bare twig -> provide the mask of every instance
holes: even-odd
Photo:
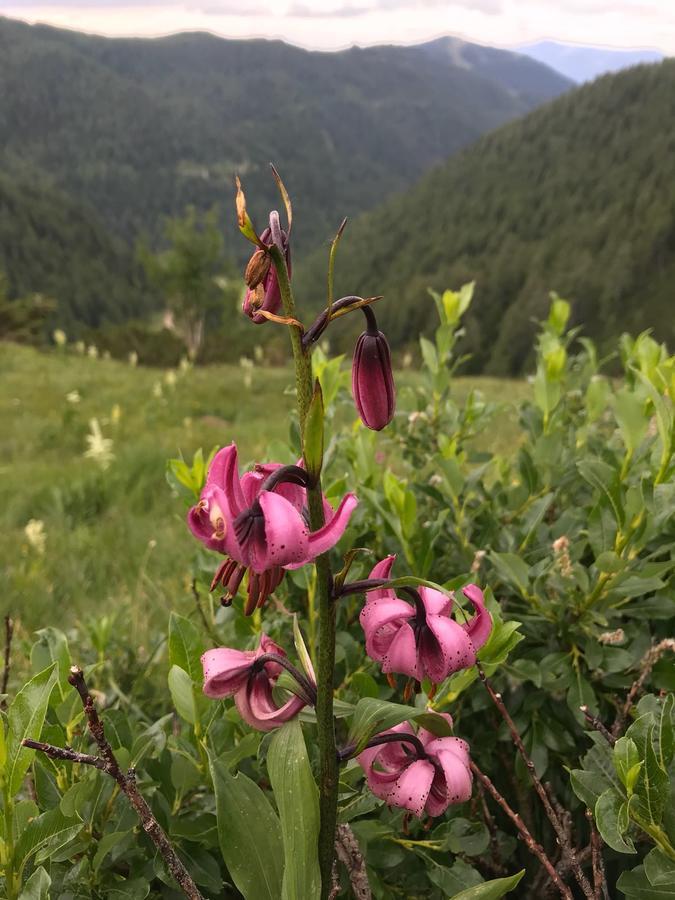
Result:
[[[5,636],[4,659],[4,665],[0,693],[6,695],[9,681],[11,662],[11,648],[14,629],[14,624],[10,616],[6,614],[5,619]],[[2,707],[6,706],[6,701],[2,700]]]
[[[155,845],[166,863],[167,867],[188,900],[204,900],[197,887],[147,803],[138,790],[134,770],[122,771],[111,747],[105,736],[104,726],[98,715],[91,695],[87,687],[82,670],[76,666],[70,669],[69,682],[79,693],[87,720],[89,730],[100,751],[100,756],[95,756],[30,740],[23,741],[23,745],[42,752],[52,758],[90,765],[104,772],[114,779],[140,818],[143,828]]]
[[[580,709],[589,725],[591,725],[593,729],[597,731],[606,739],[610,746],[614,746],[616,742],[615,738],[598,717],[594,716],[589,710],[588,706],[582,705]]]
[[[479,798],[483,817],[490,836],[490,847],[491,859],[495,869],[499,869],[498,874],[505,874],[506,870],[502,863],[498,845],[497,830],[496,824],[487,804],[483,785],[480,779],[477,783]]]
[[[592,858],[592,863],[595,900],[609,900],[604,869],[601,840],[595,824],[591,810],[587,809],[586,814],[589,824],[591,836],[590,843]]]
[[[534,763],[527,753],[521,737],[499,693],[495,692],[487,678],[481,665],[477,661],[476,666],[480,677],[498,711],[508,727],[511,737],[519,752],[524,762],[533,784],[556,835],[564,861],[568,860],[572,871],[587,900],[593,900],[593,892],[590,884],[580,865],[576,855],[576,850],[566,834],[564,825],[554,808],[547,792],[537,775]]]
[[[667,638],[650,648],[643,657],[640,664],[640,674],[631,687],[624,704],[618,714],[611,731],[613,737],[617,739],[622,732],[630,713],[631,708],[638,695],[642,690],[654,666],[666,651],[675,652],[675,639]]]
[[[335,850],[338,858],[343,864],[347,870],[353,893],[357,900],[371,900],[372,895],[368,879],[365,861],[355,836],[348,824],[338,824],[336,834]]]
[[[525,844],[532,854],[536,856],[548,874],[550,879],[556,886],[561,896],[567,900],[573,900],[573,895],[570,889],[562,880],[544,849],[534,838],[524,823],[520,815],[513,810],[505,799],[499,792],[487,775],[482,772],[472,760],[470,764],[473,772],[478,778],[483,786],[516,826]]]

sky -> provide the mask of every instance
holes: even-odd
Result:
[[[0,0],[0,14],[33,22],[37,21],[99,34],[152,36],[188,30],[205,30],[227,37],[276,37],[311,49],[338,49],[354,44],[415,43],[450,33],[477,42],[508,47],[544,39],[620,48],[655,49],[675,56],[675,0],[485,0]]]

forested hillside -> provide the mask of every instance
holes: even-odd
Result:
[[[337,287],[345,293],[385,294],[387,331],[398,346],[415,339],[421,328],[429,327],[436,313],[426,287],[442,288],[476,278],[477,290],[468,320],[466,345],[474,355],[473,368],[498,373],[516,373],[522,369],[532,342],[533,318],[543,318],[553,289],[572,301],[575,320],[583,325],[585,333],[603,341],[621,332],[652,327],[659,338],[674,341],[675,328],[675,60],[600,78],[486,137],[430,173],[411,189],[349,225],[341,244],[337,270]],[[316,254],[295,279],[300,289],[311,290],[325,267],[325,252]]]
[[[138,283],[138,270],[128,249],[121,239],[114,238],[95,216],[84,207],[34,173],[23,178],[10,178],[0,173],[0,271],[7,279],[10,297],[19,297],[38,291],[57,301],[56,321],[70,330],[75,322],[95,327],[105,321],[118,322],[148,312],[154,297],[147,289],[141,290]]]
[[[517,54],[463,45],[462,58],[427,47],[409,48],[386,46],[333,53],[310,52],[275,41],[234,41],[196,32],[160,39],[109,39],[0,19],[0,164],[5,174],[21,172],[26,164],[46,171],[62,189],[94,208],[110,229],[130,242],[142,230],[158,235],[162,216],[180,214],[188,203],[203,208],[230,201],[234,171],[244,177],[261,210],[277,200],[266,165],[273,160],[294,192],[297,208],[296,246],[315,244],[329,236],[341,214],[355,215],[411,183],[427,169],[487,131],[567,89],[571,83],[553,71]]]

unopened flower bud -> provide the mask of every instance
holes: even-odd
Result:
[[[352,378],[352,391],[357,410],[364,425],[373,430],[379,431],[391,422],[395,409],[395,391],[389,346],[385,335],[378,330],[375,317],[370,307],[362,307],[368,322],[368,326],[358,339],[353,357]]]

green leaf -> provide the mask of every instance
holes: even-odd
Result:
[[[306,469],[311,478],[317,480],[322,470],[324,447],[324,410],[322,390],[318,378],[315,382],[314,391],[310,402],[305,421],[303,440],[303,455]]]
[[[355,754],[360,753],[373,735],[383,732],[405,721],[414,721],[420,718],[424,719],[426,728],[430,730],[434,728],[446,729],[446,720],[437,714],[422,710],[416,710],[412,707],[368,697],[360,700],[356,705],[349,733],[349,742],[355,744]]]
[[[50,696],[58,676],[57,665],[54,663],[35,676],[19,691],[9,708],[8,715],[8,729],[6,779],[8,784],[10,797],[14,797],[20,789],[24,778],[36,751],[22,747],[22,741],[26,739],[39,740]]]
[[[672,693],[668,693],[664,700],[658,724],[659,734],[659,761],[662,768],[667,771],[673,756],[674,745],[673,722],[673,707],[675,703],[675,695]]]
[[[626,385],[614,395],[614,411],[626,448],[630,453],[634,452],[645,436],[649,423],[649,417],[645,412],[645,400]]]
[[[19,896],[19,900],[49,900],[49,889],[51,885],[51,878],[44,868],[41,866],[34,871],[24,886],[23,890]]]
[[[31,664],[34,671],[42,671],[47,668],[53,663],[58,663],[58,682],[60,690],[60,699],[62,700],[73,691],[68,682],[71,660],[67,639],[64,633],[53,627],[47,627],[36,632],[38,640],[31,649]]]
[[[316,679],[310,655],[303,638],[296,613],[293,614],[293,631],[294,643],[299,660],[306,675],[314,682]]]
[[[637,852],[631,838],[623,837],[628,827],[628,812],[626,803],[611,787],[600,796],[595,806],[595,817],[598,830],[605,843],[617,852],[631,854]]]
[[[647,738],[645,746],[645,763],[635,791],[640,800],[640,814],[646,812],[649,824],[660,825],[667,797],[669,779],[667,774],[661,767],[655,752],[653,742],[656,729],[652,724],[647,733]]]
[[[209,755],[210,769],[215,791],[219,842],[222,855],[234,884],[247,900],[279,900],[282,888],[283,867],[281,826],[278,818],[261,789],[250,779],[241,773],[235,776],[230,774],[228,766]]]
[[[512,553],[500,553],[493,551],[490,554],[490,559],[494,564],[501,578],[506,582],[517,589],[522,596],[527,596],[529,593],[529,568],[525,562],[518,556]]]
[[[673,900],[673,890],[671,885],[652,885],[649,881],[645,873],[643,866],[639,866],[629,872],[623,872],[620,876],[617,882],[617,888],[628,897],[638,900]]]
[[[587,771],[583,769],[576,769],[571,771],[570,776],[570,782],[573,790],[577,797],[590,809],[594,808],[602,792],[606,787],[606,783],[601,780],[595,772]]]
[[[168,684],[173,703],[178,713],[184,720],[193,725],[198,721],[198,716],[193,682],[188,673],[181,666],[173,665],[169,671]]]
[[[621,781],[630,796],[634,787],[636,776],[634,770],[638,767],[637,772],[639,773],[639,765],[641,762],[636,744],[630,737],[623,737],[618,739],[614,747],[613,752],[614,764]]]
[[[658,848],[653,848],[645,858],[643,862],[645,873],[650,884],[654,886],[669,886],[675,895],[675,860],[669,858]]]
[[[420,346],[424,364],[432,374],[436,374],[439,370],[439,362],[436,348],[426,337],[420,337]]]
[[[489,846],[490,835],[485,825],[480,822],[473,822],[461,817],[453,819],[446,825],[434,831],[433,840],[445,837],[445,847],[454,854],[464,853],[470,856],[482,855]]]
[[[273,735],[267,754],[267,766],[280,818],[285,858],[282,889],[282,900],[313,900],[320,897],[321,879],[318,863],[317,844],[320,821],[319,814],[318,792],[311,770],[301,725],[296,719],[287,723]]]
[[[525,868],[512,876],[491,880],[462,891],[454,895],[453,900],[497,900],[516,888],[525,873]]]
[[[51,854],[75,837],[81,829],[83,824],[79,816],[71,817],[65,817],[58,807],[42,814],[34,819],[22,830],[14,852],[14,866],[17,871],[21,872],[29,858],[48,844],[53,844],[49,848]]]
[[[107,833],[102,836],[98,842],[92,864],[92,870],[95,874],[100,867],[108,853],[110,853],[114,847],[122,841],[132,833],[131,831],[117,831]]]
[[[192,681],[201,683],[203,676],[201,662],[201,656],[204,651],[204,646],[199,633],[194,624],[184,617],[172,612],[169,623],[169,658],[170,664],[180,667],[189,675]]]
[[[582,478],[599,491],[608,500],[618,526],[623,527],[625,517],[617,473],[611,466],[597,458],[583,458],[577,462],[577,468]]]
[[[590,683],[581,674],[577,672],[567,692],[567,702],[576,719],[582,724],[586,719],[580,709],[581,706],[587,706],[593,715],[598,713],[598,706],[594,691]]]
[[[595,564],[599,571],[612,574],[614,574],[622,570],[626,564],[612,549],[601,553],[596,559]]]

